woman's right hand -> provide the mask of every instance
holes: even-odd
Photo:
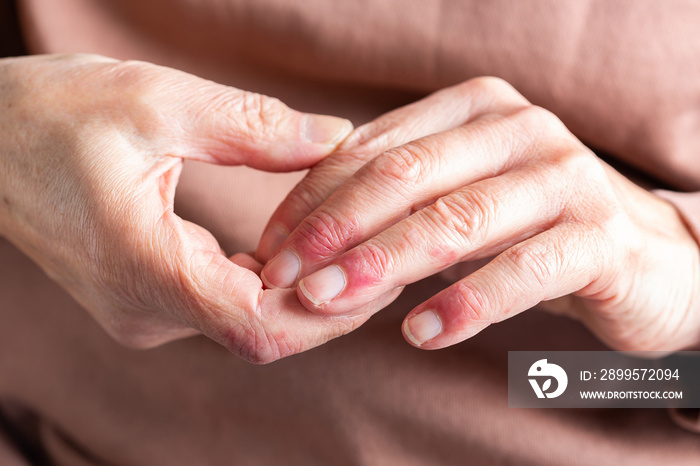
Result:
[[[700,345],[700,253],[694,234],[673,205],[638,186],[607,165],[573,135],[555,115],[530,103],[509,84],[497,78],[476,78],[435,93],[422,100],[383,116],[356,131],[334,155],[320,162],[288,196],[273,215],[257,252],[267,263],[261,274],[269,287],[296,287],[300,301],[312,312],[321,315],[353,315],[359,307],[396,286],[409,285],[461,262],[487,259],[485,265],[414,308],[403,322],[404,335],[413,345],[425,349],[443,348],[468,339],[492,324],[506,320],[542,302],[546,309],[576,317],[613,349],[632,351],[676,351]],[[386,150],[382,145],[401,132],[419,137]],[[367,152],[368,145],[381,149]]]
[[[212,235],[203,228],[179,218],[173,211],[173,197],[184,158],[228,165],[242,164],[269,171],[286,171],[307,168],[332,151],[353,130],[349,121],[293,111],[277,100],[220,85],[177,71],[140,62],[122,62],[93,55],[31,57],[0,61],[0,232],[81,303],[115,339],[131,347],[146,348],[200,332],[250,361],[266,362],[313,347],[360,325],[365,319],[325,318],[308,314],[290,292],[263,291],[254,259],[244,255],[226,258]]]

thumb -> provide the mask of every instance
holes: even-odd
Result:
[[[182,72],[151,65],[166,76],[150,80],[153,85],[149,90],[150,98],[155,100],[152,104],[166,120],[163,126],[173,133],[168,135],[176,146],[173,154],[185,158],[229,165],[244,165],[268,171],[289,171],[310,167],[335,149],[353,130],[352,123],[345,119],[329,116],[304,113],[292,109],[277,99],[214,83]]]

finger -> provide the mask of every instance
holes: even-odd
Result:
[[[532,155],[539,145],[538,139],[520,129],[532,115],[527,109],[517,111],[511,115],[498,120],[480,121],[419,140],[396,149],[391,150],[371,161],[302,222],[283,244],[279,254],[264,267],[262,274],[265,284],[272,287],[288,287],[296,283],[297,279],[317,270],[336,255],[387,228],[439,197],[463,186],[498,174],[518,165]],[[513,135],[506,139],[503,134]]]
[[[246,253],[238,253],[230,257],[231,262],[239,266],[247,269],[259,274],[262,269],[262,265],[250,254]]]
[[[556,227],[506,250],[486,266],[438,294],[409,313],[402,326],[405,338],[413,345],[425,349],[436,349],[449,346],[469,338],[493,323],[502,321],[528,309],[542,301],[553,299],[583,289],[599,275],[602,268],[600,257],[587,251],[599,251],[596,235],[578,225],[562,224]]]
[[[214,83],[186,73],[141,62],[123,62],[112,65],[112,75],[121,81],[120,89],[129,88],[139,104],[133,108],[145,108],[151,111],[135,116],[141,119],[141,131],[154,131],[170,142],[171,155],[192,159],[231,165],[245,165],[269,171],[286,171],[307,168],[335,149],[352,131],[352,124],[347,120],[329,116],[302,113],[291,109],[277,99]]]
[[[257,318],[250,320],[246,327],[229,327],[224,334],[221,343],[232,352],[253,363],[264,364],[313,348],[355,330],[370,318],[373,314],[391,304],[400,294],[403,288],[398,288],[388,292],[383,296],[360,309],[352,316],[319,316],[309,313],[297,300],[293,290],[268,290],[263,293]]]
[[[568,187],[561,177],[548,176],[546,167],[525,167],[494,178],[485,179],[451,193],[340,256],[323,269],[302,279],[299,284],[299,300],[312,312],[323,314],[337,314],[349,312],[393,287],[409,284],[444,270],[456,262],[482,259],[500,252],[508,247],[551,227],[561,214]]]
[[[181,236],[190,234],[186,225],[173,216],[173,230],[163,237],[168,239],[162,245],[169,250],[159,255],[170,257],[171,261],[154,261],[162,267],[153,276],[171,276],[175,273],[176,279],[165,280],[169,285],[161,296],[162,309],[184,328],[194,329],[223,345],[235,354],[253,363],[266,363],[312,348],[351,331],[360,326],[373,314],[391,303],[403,291],[401,287],[390,290],[360,308],[353,317],[339,316],[324,317],[312,314],[305,310],[294,295],[293,290],[271,290],[263,292],[262,283],[254,271],[260,265],[246,254],[237,254],[228,260],[199,236],[190,239]],[[172,263],[178,264],[173,270]]]
[[[353,316],[320,316],[309,313],[299,302],[292,290],[268,290],[261,293],[262,285],[259,280],[254,286],[252,282],[240,282],[228,293],[222,295],[213,303],[201,307],[193,313],[195,317],[194,327],[201,329],[203,333],[224,346],[233,353],[252,363],[266,364],[287,356],[308,350],[355,330],[365,322],[375,313],[387,306],[399,296],[403,288],[394,289],[361,307]],[[227,306],[225,302],[231,298],[232,293],[249,293],[253,288],[258,294],[258,300],[255,307],[251,308],[247,306],[240,308]],[[211,302],[214,297],[208,296],[206,301]],[[227,313],[222,311],[228,307]]]
[[[183,134],[184,156],[188,158],[232,165],[244,165],[268,171],[292,171],[310,167],[335,149],[353,130],[352,123],[347,120],[330,116],[302,113],[291,109],[277,99],[218,85],[211,85],[211,89],[194,99],[177,117],[188,123]]]
[[[419,101],[388,113],[359,128],[341,145],[336,153],[320,162],[307,175],[288,195],[271,217],[261,239],[256,256],[262,262],[268,261],[291,231],[309,214],[325,200],[369,160],[390,149],[433,134],[443,132],[471,121],[486,113],[505,113],[529,103],[508,84],[498,78],[478,78],[437,92]]]

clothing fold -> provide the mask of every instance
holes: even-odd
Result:
[[[397,301],[354,332],[308,352],[262,367],[246,364],[202,336],[147,351],[126,350],[111,340],[77,303],[10,244],[0,238],[0,398],[19,399],[51,427],[40,437],[49,455],[60,464],[94,464],[99,457],[123,465],[268,464],[341,464],[694,465],[700,463],[697,421],[692,412],[672,412],[675,425],[665,410],[529,410],[508,408],[505,376],[508,350],[600,350],[606,348],[579,323],[534,310],[490,327],[465,343],[430,353],[410,347],[401,336],[401,321],[409,310],[447,285],[435,276],[410,286]],[[360,0],[355,2],[270,0],[18,0],[25,41],[31,53],[97,53],[121,59],[139,59],[177,68],[218,82],[277,97],[299,110],[345,116],[360,124],[447,85],[482,75],[501,76],[534,103],[554,111],[583,142],[646,174],[668,189],[654,192],[677,207],[700,242],[700,33],[700,3],[690,0],[587,0],[533,0],[528,2],[463,0]],[[210,230],[229,254],[254,249],[269,215],[304,174],[268,174],[245,168],[186,162],[176,196],[176,213]],[[13,457],[0,436],[0,462]]]

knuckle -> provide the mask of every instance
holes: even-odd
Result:
[[[274,340],[266,335],[261,331],[249,331],[239,344],[234,344],[233,348],[229,348],[235,354],[250,363],[258,365],[265,365],[280,359],[281,355],[280,351]]]
[[[571,134],[566,127],[554,113],[542,107],[534,105],[531,105],[517,110],[511,115],[522,129],[529,133],[533,133],[541,138],[553,139],[570,138]]]
[[[126,104],[133,103],[143,105],[151,94],[165,91],[159,84],[162,80],[162,74],[157,66],[149,63],[133,60],[112,63],[104,69],[107,74],[107,81],[110,86],[117,91],[117,95],[112,96],[117,103],[121,97]]]
[[[124,60],[126,61],[117,62],[111,65],[114,73],[114,76],[125,79],[136,84],[146,82],[149,78],[153,76],[154,71],[158,68],[157,66],[147,62],[135,60]]]
[[[109,109],[109,117],[116,127],[123,124],[134,128],[135,132],[147,138],[160,133],[166,128],[170,127],[168,120],[169,116],[162,112],[159,102],[167,91],[162,71],[155,65],[138,61],[131,60],[112,63],[105,67],[106,78],[99,84],[103,88],[93,91],[103,99],[102,108]]]
[[[585,180],[588,182],[595,182],[606,178],[604,167],[594,156],[586,151],[580,150],[566,150],[556,156],[553,162],[560,173],[563,173],[566,178],[570,179],[572,178]]]
[[[120,87],[131,88],[137,87],[143,85],[148,82],[153,71],[153,65],[144,62],[133,60],[124,60],[126,61],[115,62],[106,68],[112,81],[121,85]]]
[[[523,115],[524,115],[531,119],[539,125],[545,126],[547,127],[552,126],[561,125],[561,122],[557,116],[552,112],[540,106],[536,105],[532,105],[522,110]]]
[[[467,281],[462,281],[454,285],[454,289],[448,302],[448,310],[450,314],[450,320],[457,326],[465,327],[474,322],[482,322],[490,320],[490,304],[487,300],[484,294],[479,291]]]
[[[567,213],[576,217],[595,218],[600,222],[605,222],[620,211],[620,205],[617,197],[611,186],[604,166],[596,156],[586,150],[575,148],[561,151],[547,162],[552,179],[557,183],[560,191],[564,193],[564,208]],[[594,199],[594,203],[581,201],[587,198]]]
[[[66,59],[80,62],[91,63],[111,63],[116,62],[119,60],[105,56],[93,53],[79,52],[69,53],[65,55],[58,55],[54,56],[54,60],[64,60]]]
[[[303,242],[300,248],[300,250],[311,256],[326,257],[344,249],[347,245],[354,244],[359,235],[359,226],[356,220],[352,218],[345,218],[338,220],[335,215],[322,211],[318,211],[313,213],[305,219],[299,231],[300,238]]]
[[[527,285],[531,285],[533,281],[541,288],[545,288],[553,279],[562,260],[562,256],[558,248],[544,245],[534,241],[527,244],[519,244],[512,247],[505,252],[505,259],[511,264],[514,271],[520,280]]]
[[[428,174],[428,164],[431,157],[430,151],[419,142],[415,142],[410,144],[395,148],[388,151],[365,166],[374,179],[379,179],[381,187],[388,183],[399,188],[403,191],[411,191],[415,186],[423,184]]]
[[[300,352],[302,348],[298,343],[293,345],[294,340],[282,330],[278,330],[276,334],[271,329],[267,329],[257,318],[251,318],[244,322],[240,323],[234,327],[227,330],[223,339],[225,347],[232,353],[250,363],[258,365],[265,365],[276,361],[286,356]]]
[[[502,78],[491,76],[484,76],[473,78],[465,82],[460,86],[466,94],[471,95],[475,93],[494,94],[504,96],[520,96],[520,94],[512,85]]]
[[[270,97],[255,93],[239,91],[233,94],[229,93],[222,93],[217,106],[219,111],[225,114],[230,113],[230,107],[237,107],[244,120],[244,127],[257,138],[273,138],[284,121],[284,117],[287,112],[282,111],[287,108],[277,99]]]
[[[267,322],[258,316],[249,316],[245,321],[218,333],[225,348],[233,354],[252,364],[259,365],[266,365],[323,343],[331,339],[351,332],[364,323],[362,317],[346,317],[342,316],[325,323],[322,330],[313,337],[300,335],[284,325],[276,325],[272,322]]]
[[[439,199],[434,203],[433,209],[440,223],[448,234],[452,235],[462,244],[466,238],[477,240],[485,235],[488,228],[497,214],[498,208],[496,199],[477,190],[471,190],[458,196],[446,196]]]
[[[392,264],[392,254],[382,245],[372,242],[366,242],[357,247],[354,252],[352,262],[355,264],[361,264],[361,268],[363,272],[363,279],[373,284],[378,283],[391,274]]]

